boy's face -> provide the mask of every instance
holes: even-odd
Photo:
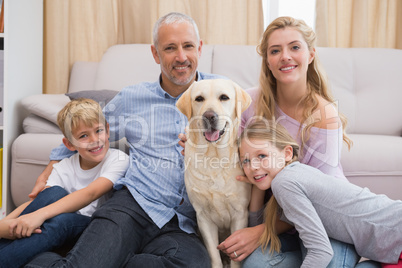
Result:
[[[72,137],[73,141],[71,142],[64,138],[63,137],[63,142],[69,150],[78,151],[80,158],[80,162],[81,168],[85,170],[93,168],[103,160],[109,148],[109,126],[107,123],[106,127],[104,124],[96,123],[89,127],[82,123],[80,123],[77,128],[72,131]]]
[[[293,152],[291,146],[287,146],[282,150],[280,150],[270,142],[259,139],[247,139],[243,138],[239,149],[240,157],[240,161],[244,172],[250,183],[255,185],[262,190],[270,189],[272,181],[279,172],[285,167],[286,163],[292,159]]]

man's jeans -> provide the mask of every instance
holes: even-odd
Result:
[[[187,234],[179,228],[176,216],[160,230],[138,204],[127,189],[123,189],[114,192],[113,196],[101,207],[94,213],[91,222],[68,255],[64,258],[54,253],[44,253],[38,256],[25,267],[98,267],[145,267],[149,268],[156,267],[210,267],[209,255],[198,237],[194,234]]]
[[[5,267],[9,268],[14,267],[19,267],[29,261],[37,254],[55,249],[61,246],[65,243],[69,242],[77,238],[83,231],[90,221],[90,217],[85,216],[74,213],[64,213],[45,221],[41,227],[42,233],[38,234],[33,234],[29,237],[14,240],[0,239],[0,267]],[[63,188],[56,186],[43,190],[25,209],[21,214],[21,215],[30,213],[48,205],[62,198],[68,194]]]

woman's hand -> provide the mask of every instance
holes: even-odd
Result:
[[[264,230],[264,225],[256,225],[258,226],[241,229],[236,231],[232,234],[224,241],[220,244],[217,248],[226,254],[234,261],[238,262],[242,261],[252,253],[256,249],[260,246],[259,238],[262,234]]]

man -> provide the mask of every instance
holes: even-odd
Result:
[[[68,267],[140,267],[210,267],[208,253],[200,240],[195,234],[196,224],[195,213],[189,201],[184,184],[184,161],[181,154],[182,148],[178,143],[178,134],[183,133],[188,120],[175,107],[175,103],[183,92],[196,80],[219,78],[219,76],[197,72],[198,61],[202,50],[202,45],[195,22],[188,16],[178,13],[170,13],[158,20],[154,28],[153,35],[154,43],[151,48],[154,59],[161,67],[161,74],[158,81],[153,83],[142,83],[124,88],[103,110],[110,125],[111,140],[117,140],[125,136],[130,146],[130,167],[125,177],[117,182],[121,186],[107,202],[94,213],[90,224],[66,258],[50,252],[38,256],[25,267],[58,267],[62,265]],[[65,147],[58,147],[52,151],[51,160],[59,160],[67,156]],[[34,190],[34,195],[51,170],[52,161],[39,178]]]

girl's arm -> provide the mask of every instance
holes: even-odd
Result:
[[[18,217],[12,225],[10,225],[10,235],[12,234],[19,238],[30,236],[34,230],[40,227],[44,221],[60,214],[65,213],[74,212],[86,206],[112,189],[113,184],[108,178],[100,177],[95,180],[85,188],[76,191],[53,203],[34,212]]]
[[[4,218],[1,220],[0,221],[0,238],[13,239],[15,239],[15,237],[10,235],[9,233],[9,229],[10,223],[19,216],[22,212],[31,202],[32,201],[29,201],[23,204],[18,207]]]
[[[288,175],[287,177],[284,176],[280,178],[276,177],[272,184],[272,189],[279,206],[282,208],[284,215],[289,222],[293,223],[296,229],[299,233],[299,236],[307,250],[307,254],[301,267],[327,267],[333,256],[333,251],[329,240],[328,235],[316,210],[306,193],[299,184],[292,180],[292,176]]]
[[[254,185],[252,187],[252,191],[251,198],[249,206],[249,210],[251,213],[260,211],[263,208],[264,204],[264,200],[266,192],[266,191],[258,189],[259,188]],[[277,234],[281,234],[290,230],[293,228],[293,225],[289,225],[291,224],[285,222],[278,219],[276,223],[276,232]],[[253,225],[256,226],[258,225]]]

